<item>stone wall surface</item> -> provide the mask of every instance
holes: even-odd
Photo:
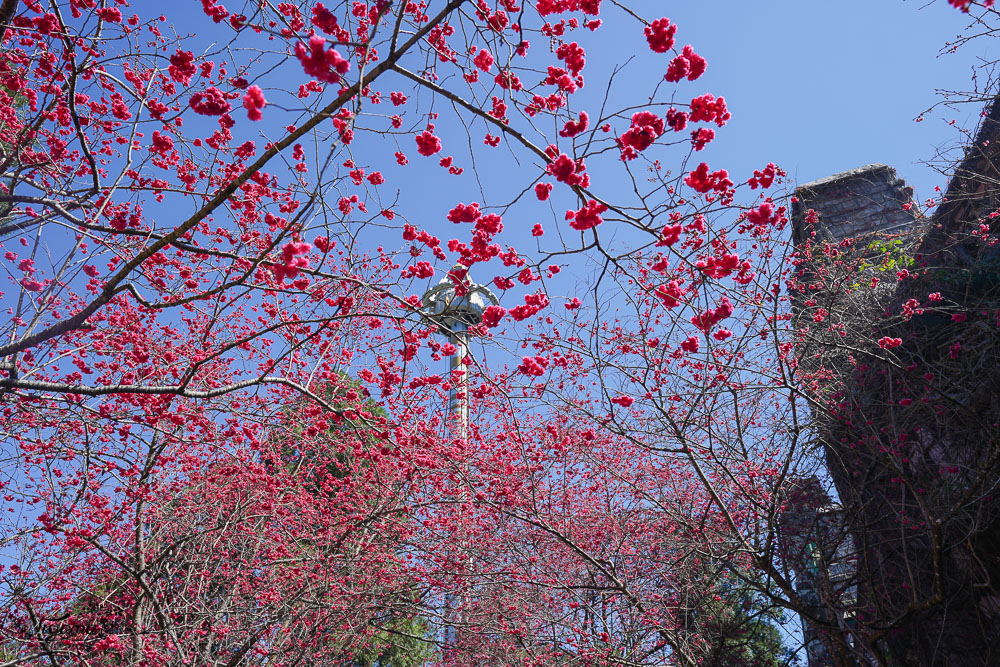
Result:
[[[993,241],[1000,231],[1000,102],[994,102],[976,136],[957,165],[942,203],[929,218],[921,217],[911,191],[887,164],[870,164],[798,187],[792,207],[792,234],[798,250],[809,253],[801,267],[792,305],[800,333],[800,377],[810,379],[817,407],[831,394],[840,402],[828,414],[818,409],[813,416],[844,513],[845,525],[857,546],[858,621],[867,626],[856,635],[887,665],[1000,665],[1000,486],[1000,243]],[[821,665],[855,665],[862,661],[853,651]],[[868,234],[906,237],[902,244],[869,243]],[[822,241],[839,241],[853,237],[859,241],[832,254]],[[874,345],[882,336],[900,341],[891,351]],[[803,317],[821,307],[829,313],[822,318]],[[808,210],[818,213],[815,225],[809,222]]]
[[[894,169],[886,165],[877,163],[867,165],[799,186],[795,192],[796,200],[792,203],[794,241],[801,243],[806,232],[803,223],[807,209],[813,209],[821,216],[816,231],[827,238],[839,240],[875,232],[898,232],[906,230],[916,222],[918,209],[913,203],[913,190],[898,178]],[[909,203],[910,209],[904,208]]]

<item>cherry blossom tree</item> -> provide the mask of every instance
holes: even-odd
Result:
[[[674,22],[610,0],[258,1],[157,9],[114,0],[0,3],[0,226],[8,317],[0,344],[0,429],[3,435],[0,632],[6,664],[568,665],[775,664],[750,648],[777,610],[792,610],[826,631],[833,651],[878,659],[889,626],[882,615],[848,633],[798,594],[795,556],[783,547],[782,517],[800,480],[823,471],[824,416],[837,415],[832,362],[802,363],[819,332],[802,324],[803,265],[813,250],[791,242],[784,172],[765,158],[752,174],[736,174],[698,159],[731,118],[724,96],[699,85],[709,64]],[[501,296],[470,329],[473,344],[453,373],[440,370],[458,351],[421,312],[421,293],[443,276],[460,299],[478,280]],[[628,33],[647,68],[623,83],[625,69],[599,69],[591,56],[611,28]],[[864,348],[881,361],[895,360],[896,336]],[[468,427],[448,413],[449,396],[469,406]]]

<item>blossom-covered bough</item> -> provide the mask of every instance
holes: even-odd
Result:
[[[753,174],[733,174],[701,157],[731,119],[725,97],[700,85],[709,62],[674,22],[610,0],[505,0],[218,2],[166,7],[102,0],[0,3],[0,240],[4,273],[0,351],[0,656],[6,664],[417,665],[780,664],[784,650],[775,620],[783,609],[801,613],[836,641],[838,627],[797,594],[793,559],[778,546],[788,487],[821,470],[821,415],[830,414],[822,368],[802,372],[808,334],[791,312],[802,256],[789,239],[783,170],[764,159]],[[440,342],[420,295],[443,277],[461,291],[469,271],[503,298],[484,304],[469,332],[489,346]],[[884,657],[885,638],[908,618],[862,617],[843,649]],[[469,428],[449,428],[447,397],[463,393]],[[865,346],[866,353],[890,362],[908,343]],[[631,67],[593,76],[595,53]]]

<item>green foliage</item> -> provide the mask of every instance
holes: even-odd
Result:
[[[718,596],[720,600],[713,600],[702,606],[696,613],[701,630],[708,642],[702,664],[705,667],[777,667],[787,664],[788,651],[782,642],[780,629],[774,624],[782,619],[777,612],[763,605],[758,597],[748,590],[734,588]]]
[[[915,258],[907,252],[907,248],[902,239],[898,238],[876,238],[865,247],[864,258],[858,267],[861,272],[873,269],[880,272],[894,272],[904,269],[912,268],[915,264]]]
[[[347,441],[353,439],[370,445],[375,443],[374,424],[386,422],[388,416],[383,408],[366,395],[360,384],[344,372],[338,372],[339,381],[325,386],[318,394],[331,409],[319,406],[324,411],[329,426],[325,432],[311,436],[305,432],[297,416],[310,407],[312,401],[305,397],[288,405],[281,421],[286,430],[281,434],[281,454],[282,464],[290,471],[309,463],[316,464],[320,458],[328,460],[325,470],[326,475],[339,479],[348,475],[356,463],[346,445]],[[302,445],[308,437],[308,446]]]
[[[356,667],[419,667],[432,657],[432,644],[424,639],[428,634],[428,629],[424,619],[417,617],[395,619],[376,633],[370,646],[355,654],[354,661]]]
[[[282,465],[290,473],[304,469],[304,474],[314,478],[314,493],[321,493],[322,477],[341,479],[357,471],[358,466],[368,465],[367,461],[357,462],[351,452],[353,444],[383,445],[374,434],[376,426],[388,423],[388,413],[367,395],[361,384],[346,373],[338,372],[338,380],[328,384],[317,393],[327,406],[314,406],[312,401],[305,397],[286,406],[281,422],[286,426],[279,436]],[[425,663],[432,657],[434,644],[426,639],[429,634],[426,620],[420,616],[390,613],[387,617],[376,621],[377,629],[373,635],[367,638],[364,647],[344,648],[344,667],[416,667]],[[320,409],[329,427],[323,432],[308,434],[301,424],[312,420],[299,420],[297,416],[307,409]],[[399,607],[400,600],[388,600],[390,608]]]
[[[782,633],[778,625],[786,621],[781,609],[768,603],[768,583],[760,578],[760,574],[746,565],[716,559],[700,566],[706,569],[699,574],[712,584],[689,601],[689,606],[681,611],[681,626],[689,634],[694,655],[702,667],[777,667],[788,664],[794,654],[782,643]]]
[[[1000,288],[1000,257],[990,257],[979,261],[970,269],[962,268],[942,268],[935,271],[933,277],[942,287],[967,292],[968,296],[972,296],[992,302],[997,301],[997,293]]]

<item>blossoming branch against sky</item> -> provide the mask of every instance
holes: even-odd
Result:
[[[850,642],[835,622],[809,617],[841,650],[904,655],[923,635],[910,614],[994,613],[995,603],[953,605],[896,566],[893,535],[906,534],[900,551],[939,543],[938,518],[964,517],[976,488],[995,488],[994,468],[957,456],[938,464],[942,449],[911,424],[986,424],[988,398],[956,402],[955,378],[978,378],[997,327],[990,263],[945,267],[942,285],[899,245],[863,246],[865,262],[850,262],[852,242],[818,243],[793,225],[820,221],[814,209],[792,219],[789,192],[798,184],[873,161],[892,164],[926,199],[945,179],[917,163],[962,140],[983,106],[936,107],[936,88],[991,87],[974,65],[990,58],[988,39],[936,57],[984,6],[967,2],[668,2],[649,0],[203,0],[170,6],[139,0],[0,1],[0,257],[0,543],[0,660],[24,665],[380,664],[389,666],[741,664],[747,653],[768,667],[801,650],[802,636],[780,631],[781,613],[812,614],[782,517],[804,488],[825,508],[831,479],[848,503],[853,477],[831,460],[848,461],[889,510],[850,530],[878,533],[871,553],[892,565],[868,577],[868,601],[827,600],[826,611],[854,614]],[[965,257],[990,258],[999,244],[994,202],[964,237],[965,217],[939,233]],[[498,294],[471,308],[469,276]],[[978,647],[945,632],[952,656]],[[966,442],[995,439],[996,420],[989,424]],[[955,550],[974,542],[958,524]],[[921,344],[917,323],[941,339]]]
[[[974,67],[998,52],[988,40],[973,42],[955,53],[938,55],[971,22],[971,17],[958,11],[947,11],[939,4],[916,0],[820,2],[779,1],[762,3],[720,2],[709,8],[699,3],[656,3],[679,27],[678,44],[692,44],[709,60],[709,68],[699,82],[706,92],[721,91],[734,118],[718,133],[726,137],[705,149],[708,164],[724,164],[730,172],[742,174],[755,168],[762,154],[787,171],[792,183],[803,183],[866,164],[880,162],[897,168],[898,174],[914,187],[920,200],[935,196],[934,186],[945,186],[944,178],[920,162],[935,160],[938,148],[953,148],[967,139],[947,124],[954,119],[958,127],[974,126],[982,103],[935,109],[920,122],[913,122],[921,113],[942,100],[938,90],[971,91]],[[613,59],[600,59],[595,65],[610,67]],[[979,75],[980,87],[987,82]]]
[[[970,15],[915,0],[816,2],[785,0],[753,4],[727,0],[711,10],[697,3],[673,2],[666,12],[660,0],[644,0],[635,7],[638,14],[667,13],[677,47],[689,44],[710,63],[691,90],[722,91],[732,117],[718,132],[721,140],[710,142],[698,156],[710,164],[722,164],[733,174],[752,173],[763,156],[787,171],[791,183],[803,183],[866,164],[880,162],[893,166],[916,192],[919,203],[936,196],[935,187],[945,187],[945,178],[926,161],[943,168],[956,157],[955,149],[969,138],[957,130],[974,126],[982,105],[939,106],[924,117],[922,113],[945,100],[940,91],[972,91],[974,70],[996,51],[989,41],[975,41],[952,53],[945,47],[970,25]],[[635,38],[622,26],[606,22],[600,33],[574,36],[588,46],[587,72],[602,81],[626,60],[619,45]],[[615,78],[616,87],[648,86],[647,68],[663,68],[668,60],[651,49],[628,54],[628,63]],[[427,170],[401,170],[427,204],[449,205],[447,198],[438,201],[439,186],[424,181]],[[434,134],[421,134],[414,153],[435,154]],[[477,56],[476,65],[489,71],[493,57],[486,49]],[[605,89],[592,85],[579,97],[599,101]],[[182,8],[178,18],[197,8]],[[715,135],[710,127],[699,131]]]

